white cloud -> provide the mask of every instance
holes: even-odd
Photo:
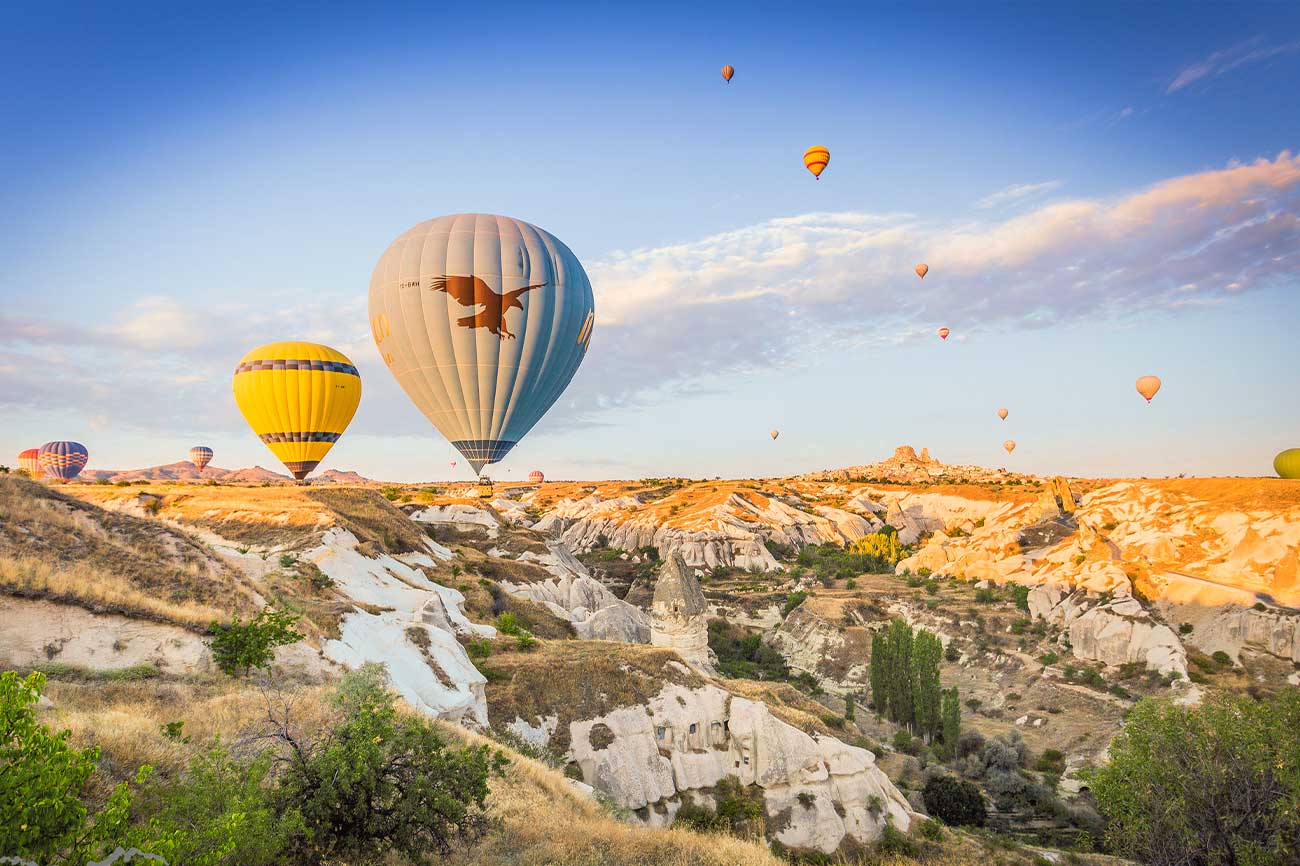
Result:
[[[1039,183],[1012,185],[989,195],[981,199],[974,204],[977,209],[990,209],[1012,204],[1016,204],[1040,197],[1062,186],[1062,181],[1053,180]]]
[[[1207,57],[1180,70],[1167,87],[1166,92],[1173,93],[1183,89],[1198,81],[1216,78],[1230,71],[1245,65],[1300,51],[1300,40],[1271,46],[1262,44],[1262,37],[1257,37],[1225,50],[1212,53]]]
[[[983,208],[964,221],[932,222],[902,213],[811,213],[775,219],[680,243],[616,253],[587,264],[597,298],[598,323],[589,354],[557,413],[544,421],[537,431],[597,423],[605,409],[662,402],[692,389],[715,388],[750,370],[796,366],[821,353],[846,353],[933,338],[934,328],[946,323],[957,337],[988,329],[1037,329],[1062,321],[1209,305],[1300,274],[1300,159],[1284,152],[1275,158],[1182,176],[1112,198],[1059,200],[1008,217]],[[227,385],[235,363],[249,348],[276,339],[302,337],[329,343],[349,355],[362,371],[366,395],[353,430],[378,435],[427,434],[428,427],[384,369],[369,338],[364,296],[340,292],[341,304],[327,296],[272,313],[232,309],[191,312],[164,298],[148,298],[115,322],[90,329],[0,318],[0,408],[70,409],[156,430],[238,430],[242,426]],[[922,260],[932,268],[923,281],[911,269]]]

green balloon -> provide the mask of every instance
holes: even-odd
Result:
[[[1285,479],[1300,479],[1300,448],[1293,448],[1282,451],[1275,458],[1273,464],[1278,476]]]

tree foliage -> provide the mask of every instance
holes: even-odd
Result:
[[[243,622],[236,613],[228,625],[213,621],[210,627],[211,637],[210,645],[215,662],[221,670],[231,676],[246,676],[252,669],[265,667],[273,659],[275,650],[279,646],[292,644],[302,640],[304,636],[293,628],[298,618],[295,614],[266,606],[249,622]]]
[[[869,679],[872,700],[877,713],[933,741],[942,740],[951,750],[959,733],[960,710],[956,690],[951,690],[951,701],[957,708],[957,713],[945,716],[943,702],[945,698],[940,683],[939,666],[943,653],[943,645],[938,637],[924,628],[915,632],[903,619],[894,619],[887,630],[873,634]],[[945,730],[954,720],[957,727],[952,731]]]
[[[982,794],[977,786],[972,783],[954,776],[944,774],[930,778],[923,789],[922,795],[927,812],[932,816],[942,819],[945,823],[955,826],[964,825],[983,826],[986,819],[986,809]]]
[[[1155,866],[1277,866],[1300,863],[1300,690],[1288,689],[1276,696],[1259,702],[1247,696],[1215,694],[1197,708],[1148,699],[1138,704],[1129,715],[1124,731],[1110,745],[1110,764],[1092,771],[1087,778],[1102,814],[1108,819],[1107,841],[1116,852]]]

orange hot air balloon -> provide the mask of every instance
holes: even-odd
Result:
[[[772,440],[776,440],[780,435],[779,430],[774,429],[770,432],[770,436]]]
[[[946,341],[950,333],[949,328],[945,327],[940,327],[937,332],[941,339]]]
[[[919,278],[924,278],[928,272],[929,269],[928,264],[922,263],[917,265],[914,269]]]
[[[1144,375],[1137,379],[1136,384],[1136,390],[1150,403],[1152,399],[1161,388],[1162,383],[1159,377],[1152,375]]]
[[[830,157],[829,150],[823,146],[814,146],[807,149],[804,155],[804,163],[806,168],[819,180],[821,172],[827,167]]]
[[[722,66],[721,74],[725,81],[730,82],[730,81],[734,75],[734,69],[730,64]]]
[[[1016,442],[1013,440],[1006,440],[1002,445],[1009,455],[1016,447]]]
[[[996,412],[1000,418],[1005,421],[1009,414],[1008,410],[1005,408],[1001,408]]]

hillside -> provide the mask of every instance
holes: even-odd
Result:
[[[501,486],[486,503],[461,488],[150,483],[49,485],[12,476],[0,480],[0,666],[48,671],[54,719],[104,746],[119,774],[137,762],[176,767],[187,752],[156,732],[181,714],[194,741],[249,733],[263,697],[254,683],[228,680],[214,665],[206,627],[272,607],[292,612],[305,639],[275,652],[276,685],[310,697],[350,669],[378,662],[410,711],[441,720],[449,737],[490,736],[544,760],[521,759],[492,788],[498,831],[451,862],[507,863],[525,842],[558,862],[773,862],[766,845],[665,827],[681,816],[693,826],[742,802],[758,816],[748,831],[787,849],[846,855],[905,831],[930,862],[983,862],[990,845],[1010,864],[1097,838],[1099,818],[1080,773],[1100,761],[1138,699],[1149,696],[1193,704],[1210,691],[1268,693],[1300,680],[1292,609],[1300,486],[1263,480],[1079,481],[1063,500],[1050,482],[1029,478],[902,481],[646,479],[642,481]],[[938,636],[937,678],[960,693],[960,727],[972,753],[948,755],[871,710],[874,639],[899,620]],[[927,829],[922,791],[935,772],[972,778],[991,809],[985,834]],[[552,799],[569,817],[561,834],[536,811]],[[982,769],[1005,752],[1019,756],[1013,773]]]

